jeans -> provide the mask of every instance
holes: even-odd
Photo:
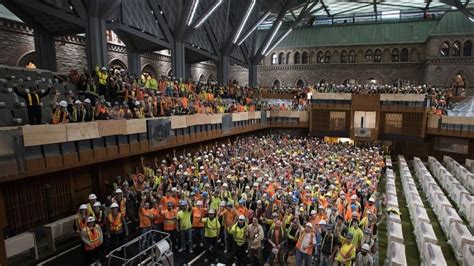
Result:
[[[312,256],[302,252],[298,249],[296,251],[296,266],[303,266],[301,265],[310,266],[311,264]]]
[[[326,255],[322,253],[320,253],[320,264],[318,265],[323,266],[332,266],[333,264],[333,260],[332,260],[330,255]]]
[[[192,233],[192,229],[188,229],[186,230],[181,230],[180,233],[181,249],[186,249],[186,242],[190,250],[194,249],[193,248],[193,242]]]

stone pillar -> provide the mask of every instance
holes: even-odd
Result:
[[[89,16],[87,20],[86,33],[87,54],[88,66],[91,71],[93,71],[97,65],[100,67],[107,65],[107,48],[106,33],[105,20],[102,18]]]
[[[250,87],[257,86],[258,84],[257,74],[258,66],[257,64],[250,64],[249,69],[249,77],[248,84]]]
[[[57,66],[55,44],[55,36],[51,33],[43,29],[35,28],[34,31],[34,38],[36,57],[36,62],[39,68],[53,71],[57,71]]]
[[[139,76],[141,73],[141,68],[140,53],[132,50],[131,49],[127,49],[128,68],[128,72],[132,75],[135,76]]]
[[[173,75],[177,78],[183,78],[183,80],[187,78],[186,75],[186,70],[185,49],[184,42],[174,41],[171,58],[172,56],[172,65]]]
[[[217,65],[217,79],[218,83],[223,85],[227,85],[229,81],[229,56],[227,55],[222,55]]]

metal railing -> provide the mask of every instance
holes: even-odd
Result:
[[[121,246],[111,251],[107,256],[109,266],[116,265],[173,265],[172,243],[170,239],[170,235],[164,232],[154,230],[150,230]]]

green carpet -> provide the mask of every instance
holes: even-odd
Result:
[[[387,248],[388,244],[387,235],[387,222],[386,224],[387,218],[385,216],[383,220],[379,225],[377,230],[378,254],[379,262],[379,266],[383,266],[385,260],[387,256]],[[378,187],[378,190],[382,196],[386,193],[386,176],[382,174]],[[384,209],[382,212],[386,216],[386,214]]]

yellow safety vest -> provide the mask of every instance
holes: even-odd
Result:
[[[245,224],[241,229],[238,225],[238,223],[234,224],[231,230],[232,235],[234,240],[238,246],[243,246],[241,245],[245,244],[245,234],[247,230],[247,224]]]
[[[219,234],[220,225],[219,221],[217,217],[214,217],[214,219],[207,218],[204,220],[205,224],[205,237],[214,238],[212,237],[217,237]]]

